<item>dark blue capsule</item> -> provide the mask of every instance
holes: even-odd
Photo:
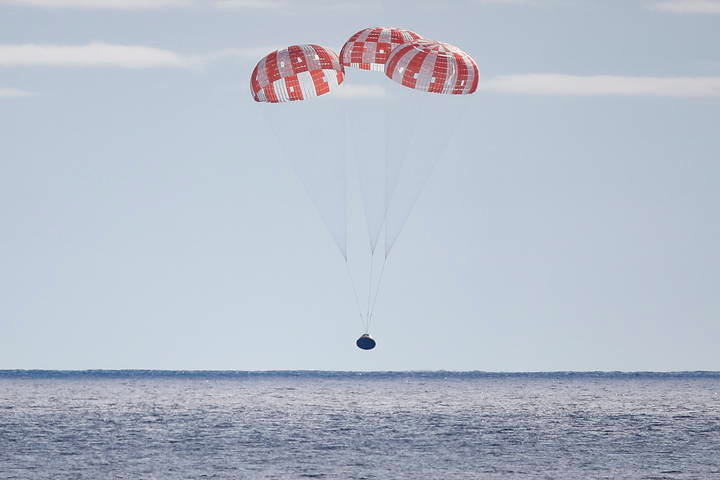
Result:
[[[364,350],[370,350],[375,348],[376,344],[375,340],[370,337],[369,334],[363,334],[356,342],[357,347]]]

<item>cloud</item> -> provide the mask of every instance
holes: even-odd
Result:
[[[377,13],[381,9],[382,3],[378,0],[346,1],[336,0],[210,0],[210,5],[216,8],[231,10],[232,9],[257,9],[274,10],[279,13],[288,14],[295,12],[302,11],[341,12],[360,11]]]
[[[32,66],[49,67],[67,67],[132,68],[136,69],[145,68],[191,68],[196,66],[200,63],[198,59],[190,56],[184,56],[168,50],[144,46],[120,45],[95,42],[83,45],[24,44],[20,45],[0,45],[0,67],[28,67]]]
[[[218,8],[233,9],[238,9],[242,8],[249,9],[274,9],[282,7],[288,4],[284,1],[270,0],[216,0],[212,5]]]
[[[49,8],[92,9],[139,10],[147,10],[169,8],[200,7],[211,7],[227,9],[276,9],[290,4],[285,0],[0,0],[0,6],[4,5],[34,7]]]
[[[197,57],[198,61],[205,63],[224,59],[230,57],[240,58],[240,59],[257,61],[271,52],[284,48],[286,46],[277,45],[273,46],[254,47],[240,48],[232,48],[224,49],[209,53],[199,57]]]
[[[23,90],[12,88],[0,88],[0,98],[11,98],[26,97],[34,95],[31,92]]]
[[[367,10],[375,4],[370,0],[364,0],[360,2],[354,2],[334,0],[196,0],[0,0],[0,5],[48,8],[133,10],[147,10],[169,8],[205,7],[232,10],[246,10],[250,9],[261,10],[280,10],[286,13],[297,10],[306,10],[310,9],[326,11]],[[535,0],[482,0],[491,2],[510,3],[531,1]]]
[[[537,0],[476,0],[476,3],[484,5],[520,5],[541,6],[541,2]]]
[[[356,85],[344,83],[330,95],[334,98],[350,99],[371,98],[380,98],[386,96],[386,91],[382,86],[374,85]]]
[[[518,94],[543,95],[593,96],[651,96],[674,97],[720,97],[720,77],[646,77],[602,75],[594,76],[581,76],[545,73],[543,74],[525,74],[500,76],[481,82],[481,89],[485,91]]]
[[[466,0],[465,2],[466,6],[495,7],[501,7],[505,6],[512,7],[542,7],[562,5],[562,1],[554,0]],[[432,9],[437,10],[438,6],[438,0],[414,0],[412,4],[414,8],[420,7],[424,9]]]
[[[44,44],[0,45],[0,67],[49,67],[72,68],[120,68],[137,69],[160,68],[200,68],[209,63],[231,58],[255,62],[267,54],[283,46],[268,46],[224,49],[200,55],[185,55],[170,50],[140,45],[123,45],[95,42],[83,45],[64,45]]]
[[[196,3],[196,0],[0,0],[0,5],[7,5],[50,8],[66,8],[89,9],[115,9],[144,10],[174,7],[184,7],[191,6]]]
[[[653,4],[653,8],[667,12],[681,14],[720,14],[720,0],[665,0],[667,1],[658,2]]]

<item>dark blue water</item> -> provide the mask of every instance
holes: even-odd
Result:
[[[401,373],[290,372],[0,371],[0,479],[290,479],[313,478],[336,479],[597,479],[720,479],[720,372],[648,373],[553,373],[519,374],[427,372]]]

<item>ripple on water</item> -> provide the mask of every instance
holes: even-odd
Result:
[[[568,373],[553,375],[433,374],[354,374],[293,372],[289,375],[229,373],[199,375],[115,372],[111,375],[61,375],[0,374],[0,478],[35,479],[115,478],[119,479],[232,478],[434,479],[517,478],[531,479],[620,478],[712,478],[720,473],[720,404],[718,375],[580,375]]]

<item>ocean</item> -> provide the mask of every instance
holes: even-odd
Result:
[[[15,371],[0,371],[0,479],[572,479],[720,479],[720,372],[620,373],[351,372]]]

